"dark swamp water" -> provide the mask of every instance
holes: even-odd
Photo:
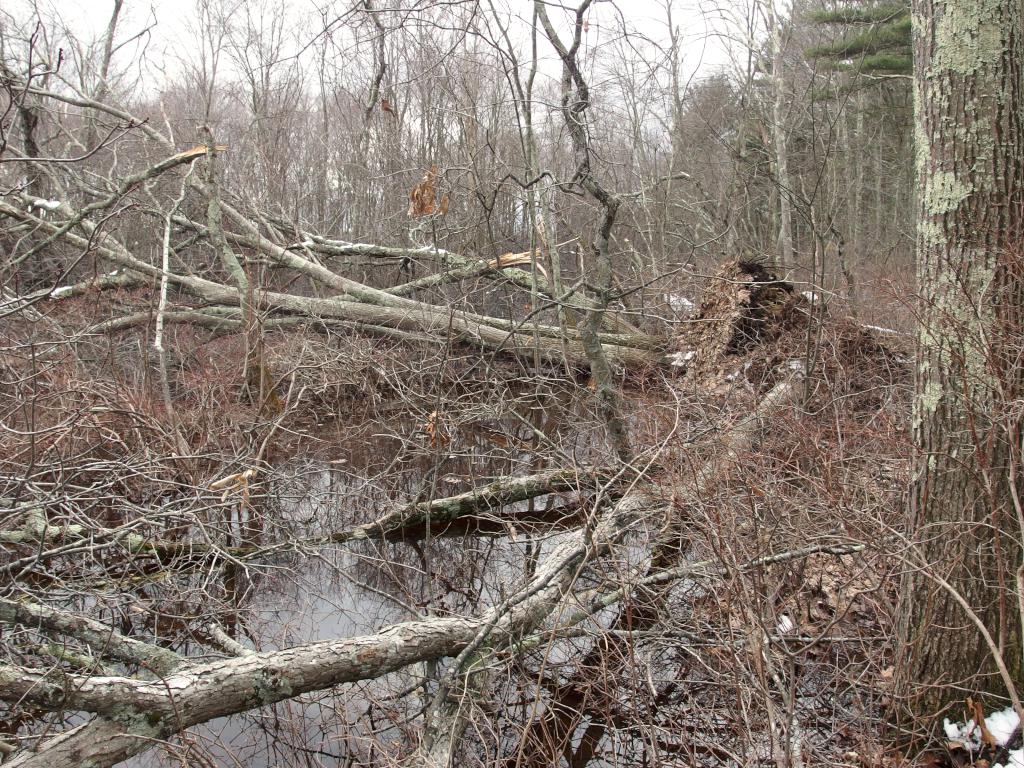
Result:
[[[504,476],[524,475],[567,462],[592,463],[605,448],[602,433],[584,406],[571,397],[525,395],[494,404],[464,403],[457,418],[425,408],[411,417],[402,404],[377,409],[373,417],[313,423],[281,437],[298,450],[275,461],[273,475],[264,484],[262,541],[294,541],[318,537],[375,519],[397,503],[448,497]],[[468,526],[412,530],[386,541],[359,541],[340,545],[292,548],[230,570],[226,591],[236,609],[216,617],[244,646],[267,650],[373,632],[394,623],[433,615],[473,614],[498,602],[580,517],[574,494],[553,494],[507,507],[501,520],[483,515]],[[192,728],[175,749],[149,751],[126,763],[137,768],[168,765],[276,766],[388,765],[421,725],[417,717],[428,702],[442,665],[427,664]]]
[[[502,601],[579,521],[590,500],[556,493],[474,520],[472,526],[410,529],[388,540],[315,547],[295,544],[375,520],[397,505],[448,497],[502,477],[527,475],[547,468],[599,463],[610,454],[586,389],[574,386],[539,397],[533,392],[484,401],[478,395],[440,407],[431,404],[378,406],[371,417],[325,420],[282,432],[272,470],[259,485],[260,523],[231,521],[235,529],[254,528],[262,542],[291,542],[276,552],[219,572],[197,575],[198,587],[218,596],[207,613],[245,646],[268,650],[375,632],[394,623],[430,616],[474,615]],[[838,690],[831,679],[861,660],[853,635],[822,654],[809,644],[786,646],[794,665],[782,674],[793,686],[776,692],[772,678],[760,690],[755,675],[762,650],[749,648],[749,621],[771,633],[776,622],[770,586],[752,583],[750,594],[683,578],[672,586],[663,622],[633,642],[616,622],[628,609],[611,608],[575,635],[542,644],[499,664],[464,742],[458,766],[779,765],[784,746],[778,724],[792,706],[792,741],[830,750],[840,742],[834,722],[855,723],[863,719],[867,700],[855,684]],[[135,768],[175,765],[278,767],[304,766],[397,765],[422,733],[423,714],[449,661],[415,665],[370,681],[348,684],[193,728],[169,746],[133,758]],[[629,422],[635,443],[644,446],[639,434],[656,435],[645,447],[678,463],[680,453],[717,435],[715,413],[689,414],[674,403],[652,405],[633,399]],[[630,538],[610,557],[582,571],[576,589],[584,591],[600,578],[619,579],[650,558],[650,536],[658,534],[660,519]],[[716,556],[705,548],[684,552],[690,561]],[[190,655],[210,654],[209,646],[192,645]],[[777,700],[771,713],[763,705],[770,698]]]

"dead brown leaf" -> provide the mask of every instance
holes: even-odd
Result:
[[[966,702],[967,708],[980,732],[983,743],[988,746],[993,747],[998,746],[998,743],[987,727],[983,707],[980,701],[967,697]]]
[[[424,176],[419,184],[414,187],[410,194],[410,204],[408,214],[410,218],[419,218],[431,215],[438,212],[436,181],[438,168],[436,164],[432,164],[430,168]],[[441,214],[445,213],[448,207],[445,196],[441,203]]]

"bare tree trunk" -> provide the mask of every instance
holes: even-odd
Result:
[[[549,40],[555,48],[563,64],[562,97],[562,111],[576,156],[577,165],[575,179],[600,204],[603,215],[592,247],[593,267],[589,274],[595,294],[594,306],[587,314],[579,329],[582,343],[590,363],[591,375],[597,392],[598,408],[619,458],[628,463],[632,453],[625,425],[621,418],[612,369],[599,337],[611,293],[613,274],[610,251],[610,238],[621,202],[620,197],[610,192],[595,178],[591,164],[591,151],[589,135],[585,122],[585,113],[590,105],[589,88],[580,70],[577,55],[581,42],[585,14],[593,0],[586,0],[576,9],[573,43],[567,48],[552,25],[545,6],[540,0],[535,0],[535,10]]]
[[[792,214],[791,197],[793,186],[789,171],[788,154],[788,139],[786,125],[786,86],[784,68],[784,46],[782,21],[778,17],[773,0],[767,0],[766,6],[768,10],[771,29],[773,101],[772,110],[772,140],[776,170],[779,206],[778,249],[778,266],[784,269],[794,264],[794,249],[792,229]]]
[[[98,79],[93,96],[98,101],[102,102],[107,100],[111,91],[110,82],[112,61],[115,50],[114,41],[123,4],[123,0],[114,0],[112,12],[103,39],[103,52],[97,75]],[[87,125],[87,138],[86,143],[89,148],[95,147],[98,140],[98,132],[96,116],[90,115]]]
[[[922,306],[914,428],[919,453],[909,509],[909,529],[916,538],[912,570],[904,582],[902,679],[916,713],[928,716],[971,690],[1006,695],[1022,685],[1021,633],[1016,594],[1016,576],[1021,557],[1022,512],[1019,505],[1020,415],[1011,405],[1024,393],[1019,356],[1024,275],[1008,250],[1017,247],[1024,176],[1024,79],[1024,18],[1017,0],[914,0],[919,194],[918,253]]]
[[[161,389],[165,409],[172,426],[175,441],[180,455],[184,456],[188,454],[188,446],[181,433],[178,419],[171,394],[167,352],[164,343],[164,329],[167,310],[171,247],[170,242],[173,216],[185,197],[185,184],[164,219],[164,227],[161,251],[161,269],[163,273],[160,279],[159,296],[153,344],[157,357]]]
[[[857,111],[855,123],[855,134],[849,147],[851,162],[849,167],[854,167],[853,190],[853,206],[848,215],[852,217],[851,237],[854,263],[858,265],[862,257],[863,240],[862,233],[864,182],[864,176],[865,164],[861,155],[865,145],[863,137],[865,128],[864,121],[865,101],[863,95],[859,93],[854,102],[854,106]],[[881,157],[880,141],[873,151],[876,157]],[[875,235],[876,239],[880,236],[880,232],[876,230]]]
[[[224,232],[219,183],[217,176],[217,148],[211,131],[206,127],[207,153],[207,168],[206,189],[208,197],[207,204],[207,223],[210,240],[221,262],[237,289],[242,317],[245,327],[245,356],[244,391],[250,400],[262,408],[271,391],[261,356],[262,335],[259,325],[259,320],[255,307],[253,288],[245,269],[230,247]]]

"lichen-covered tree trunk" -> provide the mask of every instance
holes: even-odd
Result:
[[[1021,339],[1020,310],[1024,296],[1018,241],[1024,154],[1022,143],[1022,70],[1024,52],[1021,4],[1016,0],[914,0],[917,152],[919,187],[918,253],[921,323],[914,425],[917,458],[909,508],[909,526],[915,542],[904,587],[901,677],[914,713],[925,716],[974,692],[1004,695],[1021,681],[1021,633],[1015,583],[1021,560],[1022,527],[1014,496],[1020,452],[1019,416],[1013,402],[1024,393],[1018,356]],[[965,605],[988,631],[1006,668],[998,675],[995,654]]]

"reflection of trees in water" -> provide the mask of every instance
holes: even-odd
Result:
[[[722,579],[678,584],[665,598],[655,622],[635,600],[603,612],[573,630],[572,637],[540,635],[500,653],[501,666],[522,650],[523,656],[477,702],[459,760],[466,765],[642,764],[656,754],[662,764],[709,765],[728,760],[748,763],[770,756],[779,715],[762,704],[780,695],[759,657],[763,646],[784,665],[807,745],[818,743],[826,732],[813,708],[855,712],[857,690],[834,684],[839,671],[864,660],[832,650],[830,655],[787,661],[775,644],[750,646],[749,627],[773,620],[777,596],[789,589],[786,574],[770,574],[744,584]],[[498,535],[410,535],[403,541],[358,541],[341,546],[284,548],[268,557],[237,561],[209,554],[166,562],[155,556],[118,559],[108,551],[61,574],[68,582],[88,574],[109,579],[121,568],[128,587],[105,615],[118,615],[121,628],[138,636],[159,636],[159,643],[207,655],[203,625],[214,620],[248,645],[267,649],[365,633],[421,615],[473,615],[502,601],[526,576],[532,554],[542,562],[566,533],[527,534],[506,529]],[[255,528],[237,496],[164,496],[162,519],[151,515],[145,530],[182,539],[192,535],[189,521],[200,520],[217,542],[288,541],[374,518],[397,501],[423,497],[428,482],[437,487],[450,465],[486,477],[528,467],[532,455],[521,448],[495,450],[493,435],[480,438],[477,431],[464,444],[453,438],[443,453],[408,436],[404,449],[392,436],[381,442],[400,446],[401,465],[382,450],[365,450],[361,465],[295,459],[280,465],[272,479],[253,485],[247,505],[260,510],[263,528]],[[191,733],[188,759],[195,763],[297,766],[311,763],[389,765],[414,743],[422,728],[422,712],[450,661],[412,666],[370,682],[343,686],[202,726]],[[664,522],[660,517],[639,523],[629,538],[576,574],[574,592],[623,583],[642,566]],[[674,544],[676,558],[696,557],[693,540],[733,526],[720,518],[728,509],[738,519],[749,511],[731,492],[707,500],[707,519]],[[745,557],[783,548],[791,534],[777,531],[766,521],[768,532]],[[759,520],[777,512],[763,499]],[[749,474],[770,477],[769,465]]]
[[[245,646],[265,649],[372,631],[390,623],[425,615],[472,614],[505,598],[506,585],[520,582],[530,551],[535,556],[539,544],[521,534],[511,542],[500,527],[497,536],[437,535],[429,528],[403,541],[368,541],[311,550],[285,548],[269,557],[250,560],[222,554],[226,548],[254,546],[315,536],[376,518],[397,503],[443,497],[500,476],[531,471],[553,447],[539,444],[532,429],[540,429],[569,455],[580,453],[577,433],[558,434],[562,419],[558,401],[516,403],[527,415],[486,422],[479,417],[495,410],[492,406],[475,409],[467,398],[458,417],[441,416],[433,442],[420,420],[372,421],[350,427],[361,439],[324,446],[325,461],[297,457],[207,493],[122,465],[123,482],[107,472],[110,497],[91,487],[86,508],[68,503],[68,522],[82,513],[110,528],[127,525],[152,540],[213,546],[184,557],[145,553],[129,557],[118,547],[96,549],[52,564],[68,587],[67,607],[97,613],[127,635],[152,638],[157,644],[186,653],[207,653],[207,625],[216,624]],[[218,764],[239,760],[251,765],[299,765],[312,754],[339,759],[345,754],[371,765],[394,745],[410,743],[416,718],[438,670],[433,663],[383,677],[378,680],[312,696],[197,728],[192,738]],[[74,597],[82,583],[110,583],[104,610]],[[125,503],[125,487],[139,503]],[[419,682],[420,694],[404,695]],[[140,765],[157,758],[137,758]]]
[[[419,531],[404,541],[364,541],[307,552],[282,553],[260,571],[258,583],[246,593],[242,614],[263,648],[282,647],[324,637],[369,632],[393,622],[425,615],[472,614],[503,599],[507,586],[520,582],[529,561],[547,544],[533,536],[434,536],[431,531]],[[372,520],[397,502],[446,496],[494,477],[531,469],[538,451],[530,425],[516,419],[487,424],[474,420],[450,428],[446,445],[432,446],[417,432],[419,424],[372,425],[381,437],[343,446],[345,462],[332,464],[305,459],[285,462],[267,491],[280,512],[273,524],[277,535],[314,536]],[[249,765],[305,765],[312,758],[369,765],[386,764],[415,738],[414,724],[440,666],[432,663],[371,681],[273,706],[272,711],[234,717],[208,730],[209,753],[217,763],[226,757],[222,742],[228,742],[233,758]],[[554,408],[538,409],[544,433],[557,437]],[[577,437],[569,435],[570,451]]]
[[[326,462],[299,458],[280,465],[270,491],[282,513],[276,521],[286,535],[299,538],[322,535],[375,519],[396,504],[448,496],[493,478],[529,470],[539,452],[529,422],[508,418],[494,423],[481,423],[467,404],[461,423],[444,424],[444,438],[432,443],[423,430],[424,422],[406,419],[353,426],[352,431],[357,437],[332,447],[339,452]],[[468,610],[477,605],[486,583],[481,571],[503,545],[491,539],[434,537],[443,529],[427,526],[401,543],[357,542],[344,547],[351,557],[328,550],[317,554],[302,570],[316,570],[325,591],[337,590],[342,582],[361,584],[367,592],[382,592],[419,611],[430,605],[446,611]],[[557,437],[557,429],[562,417],[557,403],[536,409],[544,433]],[[515,556],[509,554],[504,567],[512,575]]]

